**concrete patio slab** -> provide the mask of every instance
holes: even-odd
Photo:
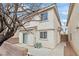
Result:
[[[28,53],[33,56],[64,56],[64,46],[67,45],[63,42],[59,44],[58,44],[55,49],[42,48],[36,48],[29,46],[25,44],[15,44],[19,46],[28,48]]]

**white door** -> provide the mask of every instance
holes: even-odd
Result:
[[[27,33],[23,33],[23,43],[26,44],[28,39]]]
[[[28,36],[28,44],[33,44],[34,39],[33,34],[29,33]]]

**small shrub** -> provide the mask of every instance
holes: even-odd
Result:
[[[40,43],[35,43],[34,46],[36,48],[41,48],[42,46],[42,44]]]

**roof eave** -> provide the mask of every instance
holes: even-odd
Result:
[[[55,5],[54,10],[56,14],[58,21],[61,27],[60,15],[59,17],[59,15],[57,5]]]
[[[26,17],[27,18],[34,16],[41,13],[50,9],[54,8],[55,5],[51,5],[51,6],[41,9],[37,11]]]
[[[69,21],[73,10],[75,3],[71,3],[69,7],[68,14],[67,22],[66,26],[68,26]]]
[[[48,7],[42,9],[32,14],[25,18],[28,18],[38,14],[51,9],[52,9],[53,7],[55,12],[60,25],[61,26],[60,18],[59,15],[58,10],[55,2],[54,4]]]

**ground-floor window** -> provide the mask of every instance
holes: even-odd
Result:
[[[40,38],[43,39],[47,39],[47,32],[43,32],[45,31],[41,32],[40,33]]]

